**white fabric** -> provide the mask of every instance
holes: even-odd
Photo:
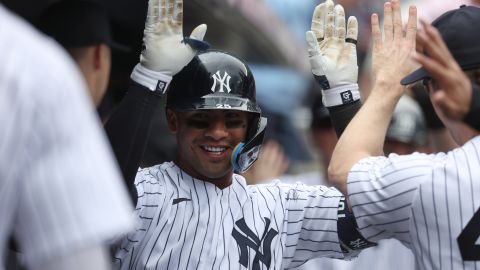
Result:
[[[376,247],[365,249],[357,257],[350,261],[327,258],[316,258],[295,269],[300,270],[361,270],[365,269],[372,270],[399,270],[414,269],[415,265],[414,257],[412,252],[398,241],[394,239],[386,239],[380,241]],[[300,182],[309,185],[328,185],[325,178],[319,172],[307,173],[296,175],[287,175],[280,178],[282,182],[289,183],[296,183]]]
[[[152,91],[161,90],[164,94],[167,89],[173,77],[166,75],[161,72],[152,71],[144,67],[140,64],[137,64],[134,68],[131,75],[131,79],[140,84],[146,87]]]
[[[342,95],[346,90],[350,90],[352,95],[353,100],[360,100],[360,95],[358,88],[358,69],[356,51],[356,46],[343,40],[328,38],[319,43],[315,34],[313,31],[307,31],[306,36],[308,47],[309,59],[313,74],[317,76],[325,76],[328,81],[330,88],[322,91],[323,96],[322,101],[326,107],[336,106],[344,104]]]
[[[463,146],[450,152],[429,155],[416,153],[411,155],[400,156],[393,154],[388,157],[372,157],[361,160],[351,169],[348,179],[348,191],[351,204],[359,226],[363,235],[369,239],[375,241],[386,238],[395,238],[399,240],[412,250],[416,257],[416,264],[418,269],[478,269],[480,265],[479,261],[463,261],[459,249],[457,238],[480,207],[480,158],[480,137],[476,137],[468,142]]]
[[[223,190],[208,182],[193,179],[171,162],[140,170],[135,181],[138,193],[138,201],[136,209],[136,231],[127,236],[118,247],[115,255],[116,269],[255,269],[256,264],[262,269],[267,269],[267,256],[271,254],[271,264],[269,269],[282,269],[299,265],[309,258],[317,256],[339,258],[343,257],[338,241],[337,226],[338,204],[342,195],[335,189],[322,186],[286,185],[277,181],[270,184],[247,186],[244,178],[238,175],[233,175],[233,183]],[[254,243],[253,248],[237,244],[234,235],[236,231],[243,238],[249,230],[253,233],[243,241]],[[248,228],[241,229],[242,219]],[[245,267],[241,266],[241,258],[245,259]],[[261,261],[255,263],[256,254]],[[259,251],[253,251],[260,244]],[[270,236],[271,245],[267,244]]]
[[[173,76],[177,73],[193,59],[197,51],[184,41],[183,29],[183,2],[179,1],[174,5],[171,1],[167,4],[163,1],[153,1],[148,1],[148,8],[144,31],[143,44],[143,49],[140,56],[140,63],[149,70],[162,73],[169,76]],[[206,33],[207,26],[203,24],[196,27],[191,33],[190,38],[202,41]]]
[[[358,71],[356,45],[346,41],[344,37],[356,40],[358,39],[358,23],[355,17],[350,17],[347,26],[345,26],[345,13],[342,6],[338,5],[334,7],[333,1],[326,1],[325,3],[319,4],[316,8],[312,17],[311,31],[306,32],[307,49],[313,74],[319,76],[325,75],[329,82],[331,88],[348,84],[357,83],[358,79]],[[329,21],[328,17],[334,14],[334,18]]]
[[[74,65],[66,54],[24,22],[15,17],[0,6],[0,74],[0,254],[4,254],[8,238],[12,233],[30,267],[81,249],[98,245],[118,234],[123,233],[133,225],[129,215],[131,209],[126,191],[122,185],[93,106],[88,99],[86,87]],[[4,262],[0,261],[0,270]]]
[[[342,86],[326,90],[322,90],[322,103],[327,107],[337,106],[341,105],[355,101],[360,100],[361,96],[360,95],[358,84],[352,84],[348,85]]]

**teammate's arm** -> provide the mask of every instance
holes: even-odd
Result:
[[[135,175],[144,153],[150,130],[153,117],[153,113],[161,98],[165,93],[173,76],[189,63],[198,50],[208,48],[207,44],[202,41],[207,27],[203,24],[195,28],[189,38],[183,36],[183,17],[183,0],[168,0],[166,4],[162,4],[160,0],[149,0],[143,40],[144,46],[140,56],[140,60],[133,70],[131,76],[132,82],[126,96],[116,111],[107,122],[106,129],[116,156],[135,203],[137,199],[134,183]]]
[[[362,107],[352,120],[339,140],[334,150],[328,171],[330,180],[343,192],[347,192],[346,185],[348,174],[355,163],[368,156],[383,156],[383,146],[386,132],[396,104],[406,88],[400,85],[400,80],[412,70],[411,57],[415,50],[416,18],[416,6],[410,6],[406,34],[403,34],[402,21],[400,11],[400,4],[398,0],[392,0],[392,2],[386,2],[384,6],[384,38],[382,39],[377,13],[372,15],[373,59],[373,68],[375,83],[370,95]]]
[[[342,134],[345,128],[361,106],[360,94],[358,84],[358,71],[356,47],[358,32],[358,23],[356,18],[352,16],[348,18],[347,28],[345,25],[345,11],[341,5],[334,5],[333,0],[328,0],[324,3],[322,3],[315,8],[312,19],[311,30],[306,33],[306,38],[308,46],[309,59],[314,77],[322,89],[322,101],[324,105],[329,111],[331,120],[338,137]]]
[[[362,237],[356,227],[355,220],[349,211],[345,197],[336,189],[318,185],[314,186],[309,186],[298,183],[295,185],[286,185],[279,182],[275,183],[281,191],[280,194],[284,194],[282,206],[284,210],[285,215],[282,219],[284,220],[283,230],[286,244],[283,254],[287,268],[293,268],[303,264],[307,260],[317,257],[327,257],[341,259],[350,259],[354,257],[363,249],[371,246],[375,244],[369,242]],[[290,259],[295,257],[295,261]]]

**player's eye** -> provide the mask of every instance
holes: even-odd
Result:
[[[228,128],[246,128],[247,124],[247,119],[237,112],[233,111],[231,112],[227,112],[225,115],[225,126]]]
[[[211,124],[207,121],[199,119],[188,119],[186,122],[189,127],[200,129],[205,129],[209,127],[210,125]]]
[[[239,119],[237,120],[227,120],[225,124],[227,128],[232,128],[230,129],[237,128],[245,128],[246,126],[246,122],[243,120]]]

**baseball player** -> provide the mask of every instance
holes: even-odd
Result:
[[[116,168],[101,131],[100,124],[86,94],[86,90],[79,73],[59,47],[37,32],[27,23],[14,16],[0,5],[0,51],[2,62],[0,69],[0,252],[0,269],[4,269],[3,262],[7,241],[11,236],[19,245],[28,269],[110,269],[105,242],[130,229],[133,225],[129,215],[131,209],[127,195],[120,181],[120,175]]]
[[[111,50],[124,51],[128,48],[114,41],[112,37],[110,26],[110,21],[107,13],[100,4],[92,1],[77,0],[75,1],[60,1],[50,4],[44,12],[39,17],[35,24],[41,31],[53,38],[65,48],[69,54],[74,60],[80,70],[87,85],[92,100],[96,106],[99,106],[107,89],[110,72],[111,62]]]
[[[227,53],[211,50],[195,54],[206,46],[203,40],[207,26],[201,25],[194,29],[190,37],[182,37],[182,0],[168,1],[150,0],[144,34],[144,49],[131,77],[136,86],[164,92],[168,88],[166,112],[169,129],[175,134],[178,144],[176,160],[140,170],[135,179],[130,185],[136,194],[135,203],[136,230],[119,241],[114,255],[117,269],[279,269],[295,267],[314,257],[348,258],[360,250],[371,245],[357,233],[341,193],[334,189],[321,186],[287,185],[276,182],[272,184],[247,186],[244,178],[234,172],[244,172],[255,162],[261,149],[266,123],[256,102],[254,78],[248,66],[241,60]],[[343,33],[338,32],[345,44],[345,22],[343,8],[329,1],[328,14],[337,16],[337,25],[343,24]],[[357,25],[353,17],[349,22],[349,36],[356,41]]]
[[[382,40],[377,14],[372,16],[372,30],[374,41],[373,57],[376,82],[369,97],[343,134],[335,148],[329,170],[331,180],[339,182],[343,190],[348,192],[350,202],[361,232],[367,239],[375,241],[379,239],[392,237],[398,239],[415,253],[417,269],[475,269],[479,268],[480,252],[478,244],[479,231],[480,203],[478,197],[480,186],[479,158],[480,138],[468,139],[465,135],[466,126],[461,122],[446,118],[442,106],[435,102],[437,94],[450,92],[445,87],[456,86],[455,81],[464,76],[448,51],[449,49],[462,68],[477,68],[480,64],[480,44],[476,28],[480,15],[480,9],[473,7],[462,7],[444,14],[432,23],[438,30],[424,24],[425,31],[417,34],[417,38],[427,51],[428,56],[417,56],[425,67],[436,72],[419,71],[402,81],[408,83],[427,77],[430,96],[436,109],[446,126],[462,146],[450,152],[429,155],[416,153],[402,156],[396,155],[382,156],[383,141],[394,106],[405,90],[398,82],[412,70],[410,63],[415,47],[416,9],[410,6],[406,35],[403,34],[399,4],[397,0],[385,3],[384,36]],[[440,69],[450,76],[439,76]],[[442,34],[445,44],[438,33]]]

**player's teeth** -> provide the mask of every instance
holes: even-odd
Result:
[[[223,147],[211,147],[205,146],[204,149],[210,152],[220,152],[225,150],[225,148]]]

